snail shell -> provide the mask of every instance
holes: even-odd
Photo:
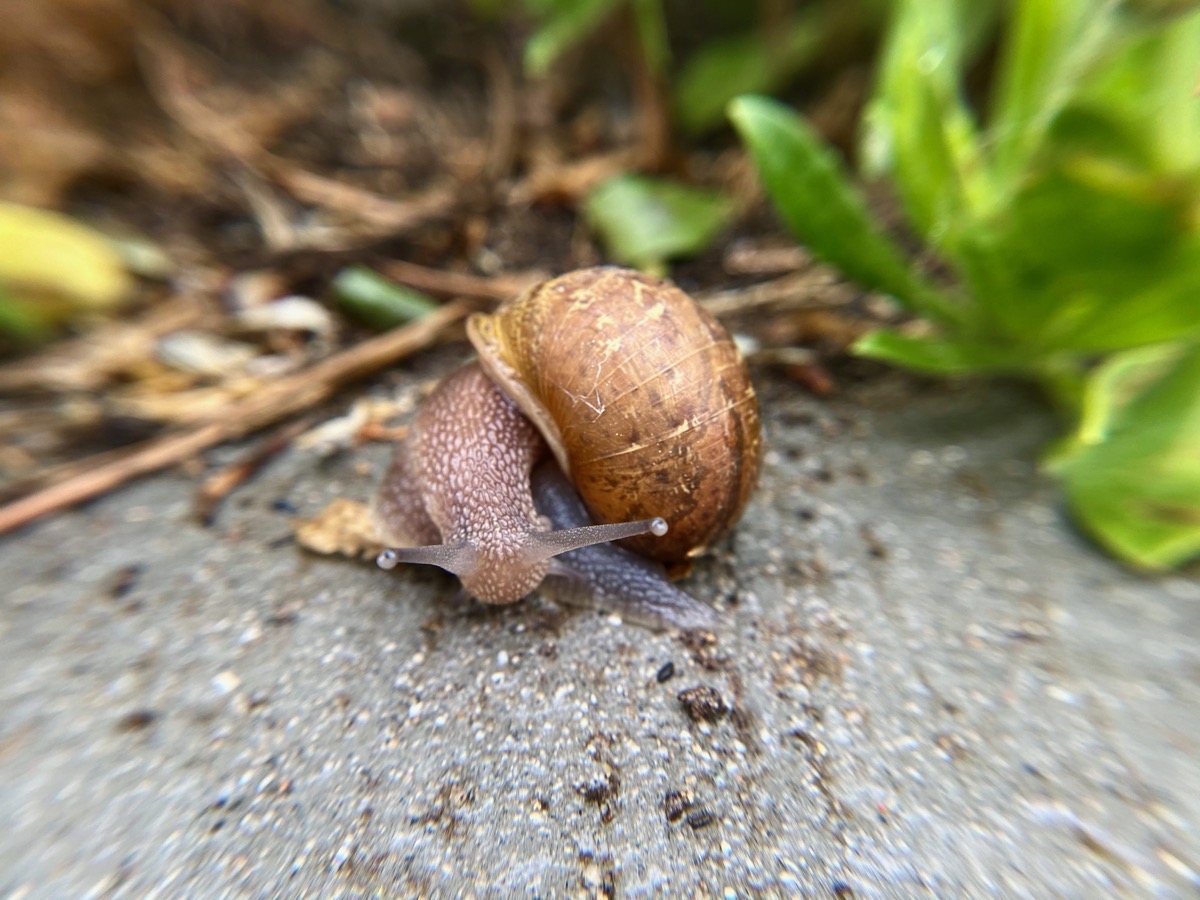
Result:
[[[761,465],[761,428],[757,400],[741,355],[723,327],[684,292],[668,283],[617,267],[582,269],[537,285],[491,314],[475,314],[468,320],[468,334],[485,371],[535,424],[598,523],[662,517],[671,524],[666,537],[632,537],[624,545],[650,558],[678,564],[703,551],[739,518],[755,486]]]

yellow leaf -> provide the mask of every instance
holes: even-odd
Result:
[[[34,296],[50,296],[63,300],[76,310],[105,310],[122,301],[130,292],[132,280],[116,247],[100,234],[80,223],[59,213],[14,204],[0,203],[0,285]]]

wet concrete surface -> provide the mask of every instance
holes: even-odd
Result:
[[[761,488],[740,528],[684,585],[723,616],[715,638],[648,631],[599,611],[561,610],[538,600],[495,611],[456,601],[454,582],[441,573],[308,556],[290,541],[289,505],[310,516],[337,495],[366,499],[388,456],[382,445],[327,460],[291,450],[230,499],[207,530],[192,520],[192,479],[167,473],[0,541],[0,896],[97,896],[520,895],[1096,896],[1102,894],[1195,896],[1200,887],[1200,583],[1192,576],[1145,578],[1120,569],[1072,529],[1035,461],[1054,424],[1027,395],[1003,386],[923,386],[895,376],[822,402],[766,377],[760,379],[770,448]],[[693,716],[678,694],[701,686],[720,694],[713,721]]]

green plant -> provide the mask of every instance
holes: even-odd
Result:
[[[728,101],[747,91],[773,91],[839,48],[871,43],[878,30],[878,15],[892,0],[829,0],[801,5],[768,1],[747,4],[741,0],[711,0],[670,10],[663,0],[514,0],[535,25],[525,45],[524,62],[529,75],[545,78],[555,61],[572,46],[588,42],[609,20],[622,20],[640,56],[640,76],[656,83],[664,101],[669,97],[670,126],[693,137],[724,125]],[[708,191],[660,178],[646,178],[629,172],[613,177],[590,192],[583,205],[583,214],[614,260],[663,275],[668,260],[701,252],[720,232],[728,219],[729,204]],[[471,0],[477,16],[498,17],[505,13],[504,0]],[[692,48],[673,58],[671,40],[681,31],[689,32]]]
[[[590,34],[620,9],[628,8],[632,16],[641,51],[651,71],[662,72],[669,55],[666,25],[661,0],[523,0],[523,6],[540,23],[527,42],[525,49],[525,66],[535,76],[544,75],[556,58],[565,50]]]
[[[331,283],[332,291],[340,307],[350,316],[377,330],[383,331],[419,319],[435,310],[438,305],[428,295],[392,281],[364,266],[350,266],[339,271]]]
[[[866,286],[888,292],[923,320],[911,328],[876,331],[858,343],[858,352],[930,374],[1004,373],[1030,378],[1042,384],[1067,415],[1072,431],[1046,458],[1081,524],[1121,558],[1145,568],[1169,568],[1200,554],[1200,98],[1196,93],[1200,19],[1196,4],[1149,5],[1111,0],[1014,0],[1008,10],[986,116],[966,102],[963,83],[980,31],[966,26],[995,14],[998,6],[954,0],[898,0],[881,62],[878,85],[865,119],[863,154],[868,172],[888,178],[915,233],[952,274],[947,284],[922,275],[874,222],[834,155],[799,117],[776,102],[750,95],[733,102],[730,113],[786,223],[812,250]]]
[[[725,29],[716,30],[683,59],[671,82],[672,109],[678,126],[689,135],[701,134],[726,125],[727,103],[743,93],[771,94],[836,61],[839,68],[874,47],[892,0],[832,0],[788,4],[767,0],[758,4],[749,20]],[[753,7],[730,0],[744,14]]]
[[[790,80],[814,60],[836,31],[845,29],[848,20],[866,11],[866,20],[872,19],[869,12],[857,7],[870,4],[840,3],[808,5],[767,27],[765,23],[727,35],[714,35],[686,59],[672,85],[672,104],[675,117],[680,126],[689,133],[700,133],[725,124],[725,109],[729,101],[743,93],[769,93]]]
[[[525,45],[525,67],[532,76],[544,76],[555,60],[569,48],[590,39],[602,24],[624,10],[632,23],[646,70],[667,79],[674,122],[685,133],[696,135],[724,126],[726,104],[742,93],[772,93],[826,57],[857,45],[873,43],[881,16],[893,0],[825,0],[805,3],[747,2],[743,0],[711,0],[670,8],[661,0],[520,0],[519,5],[536,25]],[[471,0],[477,15],[496,17],[502,13],[503,0]],[[691,30],[694,46],[674,56],[671,41],[683,30]],[[688,16],[687,29],[680,20]]]
[[[668,260],[701,252],[725,228],[731,211],[729,202],[717,192],[664,179],[628,174],[620,174],[607,179],[589,194],[582,207],[585,218],[604,243],[611,258],[618,262],[661,276],[666,274]]]

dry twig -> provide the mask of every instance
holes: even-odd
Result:
[[[517,295],[527,288],[547,278],[545,273],[534,271],[504,274],[486,277],[435,269],[400,260],[389,260],[378,267],[381,273],[394,280],[419,290],[442,296],[477,298],[487,300],[504,300]]]
[[[167,333],[192,328],[200,328],[215,317],[213,308],[195,295],[187,294],[156,304],[137,319],[109,323],[81,337],[57,343],[36,356],[0,366],[0,391],[13,393],[47,391],[97,390],[105,384],[113,374],[152,355],[155,342]]]
[[[507,60],[494,44],[489,44],[482,58],[483,65],[488,78],[490,119],[487,158],[484,170],[492,184],[508,176],[516,160],[520,119],[517,80]]]
[[[344,213],[382,233],[397,234],[412,230],[449,213],[459,201],[459,188],[449,183],[436,184],[403,200],[393,200],[371,191],[317,174],[263,150],[255,156],[243,158],[242,162],[261,175],[269,176],[300,201]]]
[[[855,294],[833,271],[814,265],[768,281],[759,282],[743,287],[701,294],[696,298],[708,311],[719,317],[728,316],[766,307],[777,309],[818,309],[845,306]]]
[[[195,495],[195,514],[198,521],[206,527],[213,523],[218,507],[234,490],[254,477],[269,461],[289,447],[294,439],[312,425],[312,417],[306,417],[283,426],[257,443],[236,461],[206,478]]]
[[[181,432],[171,433],[136,446],[121,456],[57,482],[36,493],[0,507],[0,535],[20,527],[40,517],[92,499],[128,481],[182,461],[217,444],[241,438],[273,422],[309,408],[327,399],[341,386],[364,377],[428,345],[445,326],[461,318],[467,311],[461,304],[451,303],[410,325],[379,336],[338,353],[304,371],[265,386],[261,391],[229,405],[218,415]]]
[[[575,204],[601,183],[611,177],[631,169],[636,169],[641,160],[641,150],[637,147],[625,147],[616,150],[571,161],[534,161],[528,174],[510,190],[507,201],[510,205],[522,205],[551,200]]]
[[[265,144],[297,116],[310,96],[295,90],[252,102],[240,95],[236,112],[230,112],[227,104],[219,109],[213,101],[225,99],[218,88],[212,87],[213,72],[181,42],[163,33],[145,47],[144,58],[154,75],[149,84],[160,105],[183,130],[207,149],[233,158],[260,179],[278,184],[299,202],[319,206],[345,215],[364,226],[367,234],[399,234],[417,228],[450,212],[458,202],[459,187],[448,181],[436,184],[401,201],[313,172],[268,150]],[[271,230],[277,242],[288,240],[277,222]]]

